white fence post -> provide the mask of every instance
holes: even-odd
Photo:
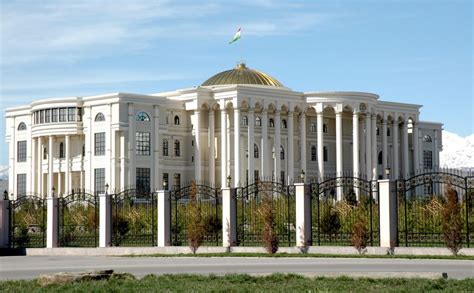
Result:
[[[236,202],[236,188],[222,188],[222,238],[223,242],[222,243],[223,247],[229,247],[237,245],[237,225]]]
[[[54,197],[54,193],[51,194],[53,195],[47,198],[47,232],[46,247],[51,248],[58,247],[58,224],[59,200],[57,197]]]
[[[157,197],[157,205],[158,203],[157,212],[157,217],[158,217],[157,221],[158,225],[157,226],[158,231],[157,232],[158,237],[157,242],[158,247],[171,246],[171,235],[170,231],[171,227],[171,216],[170,212],[171,206],[170,199],[170,195],[169,191],[165,190],[159,190]]]
[[[0,248],[8,248],[10,243],[10,214],[9,216],[10,208],[10,202],[8,198],[8,195],[6,195],[5,198],[0,199]]]
[[[380,247],[393,247],[397,245],[398,239],[397,230],[398,232],[397,204],[397,198],[395,182],[388,179],[378,180],[379,186],[379,204],[380,212],[379,210],[380,220]]]
[[[111,245],[112,222],[111,207],[111,196],[107,192],[99,195],[99,247],[110,247]]]
[[[311,219],[311,200],[310,185],[302,183],[295,183],[295,196],[296,204],[295,202],[296,214],[296,247],[305,247],[311,245],[311,230],[312,226]]]

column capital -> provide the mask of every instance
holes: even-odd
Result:
[[[279,116],[281,111],[279,110],[277,110],[274,112],[275,114],[276,117],[278,115]]]

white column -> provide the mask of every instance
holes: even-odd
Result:
[[[322,112],[317,112],[317,140],[318,162],[318,166],[319,180],[320,182],[324,180],[324,145],[323,118],[323,112],[321,111]]]
[[[125,162],[126,156],[127,142],[125,135],[127,134],[123,131],[121,131],[120,136],[120,190],[125,190],[126,178],[126,173],[127,175]],[[82,172],[81,175],[82,177]]]
[[[300,183],[295,183],[295,201],[296,217],[295,221],[296,225],[296,247],[306,247],[311,245],[311,231],[312,227],[311,218],[311,196],[310,187],[308,184]]]
[[[53,136],[49,136],[49,140],[48,157],[48,181],[47,194],[50,194],[50,197],[52,197],[53,179],[54,179],[53,169]]]
[[[300,144],[301,164],[301,169],[306,173],[307,170],[306,165],[306,117],[304,112],[302,112],[300,116]]]
[[[66,166],[65,175],[65,194],[68,194],[70,191],[71,187],[70,182],[71,184],[70,162],[70,137],[69,135],[65,135],[65,162]]]
[[[359,174],[359,125],[358,112],[354,110],[353,115],[353,119],[352,123],[353,129],[353,176],[358,178]]]
[[[286,183],[290,184],[293,180],[294,174],[294,120],[294,112],[292,111],[288,111],[288,160],[287,158],[288,166],[288,182]]]
[[[416,122],[414,120],[413,131],[413,167],[414,175],[416,175],[420,167],[419,156],[419,135],[418,126]]]
[[[220,109],[221,113],[221,187],[226,187],[227,169],[227,130],[227,115],[225,107]]]
[[[396,115],[394,120],[392,130],[393,128],[393,139],[393,168],[391,172],[392,176],[392,179],[399,179],[400,170],[399,169],[399,145],[398,141],[399,131],[398,119]]]
[[[248,159],[248,177],[249,183],[254,181],[254,128],[255,124],[254,119],[254,111],[253,109],[249,109],[248,114]]]
[[[280,145],[281,147],[281,122],[280,111],[278,110],[276,111],[275,112],[275,159],[274,174],[274,178],[280,182],[279,178],[284,180],[284,178],[280,178],[281,168]]]
[[[234,108],[234,174],[233,179],[234,187],[237,187],[241,185],[240,178],[241,171],[240,168],[240,115],[240,109],[236,108]]]
[[[41,197],[45,198],[47,194],[43,194],[43,173],[42,168],[43,152],[42,137],[38,137],[38,142],[37,146],[38,150],[37,149],[38,154],[37,159],[37,165],[38,163],[37,169],[38,173],[37,186],[38,193]]]
[[[366,154],[365,152],[366,170],[367,180],[370,180],[372,177],[372,149],[371,128],[371,117],[370,113],[367,113],[364,118],[365,118],[365,140]]]
[[[194,114],[195,140],[195,152],[194,156],[195,163],[194,161],[195,169],[195,180],[198,182],[202,181],[201,180],[201,151],[200,153],[201,148],[200,141],[201,141],[200,136],[201,121],[200,120],[200,113],[199,109],[195,110]]]
[[[388,158],[387,139],[387,123],[385,118],[382,122],[382,131],[381,129],[382,135],[382,170],[383,178],[388,179],[385,174],[385,170],[388,166]]]
[[[405,120],[403,124],[403,128],[402,132],[403,138],[403,151],[402,155],[403,161],[403,173],[404,178],[408,178],[409,173],[409,169],[408,150],[408,134],[407,121]]]
[[[58,247],[58,232],[59,220],[58,216],[59,208],[58,203],[59,205],[59,198],[55,197],[50,193],[47,194],[51,195],[47,199],[47,223],[46,248],[51,248]]]
[[[153,126],[153,130],[152,137],[154,137],[153,152],[152,163],[154,171],[154,185],[153,190],[161,189],[162,185],[161,181],[162,175],[161,177],[160,160],[160,132],[159,127],[160,123],[159,118],[160,118],[159,111],[159,107],[155,105],[154,108]]]
[[[262,147],[260,153],[261,159],[261,163],[262,177],[267,178],[269,175],[268,169],[269,153],[271,153],[271,150],[269,150],[268,143],[268,121],[267,110],[263,108],[262,112],[262,116],[261,120],[262,124],[262,132],[261,145]]]
[[[377,139],[376,130],[377,126],[376,122],[376,116],[374,113],[371,118],[372,130],[371,128],[372,148],[371,146],[372,154],[372,180],[376,180],[377,178],[377,171],[378,159],[377,161],[378,155],[377,157],[378,153]]]
[[[336,176],[340,177],[341,176],[343,175],[343,166],[342,135],[342,112],[340,111],[336,111]]]
[[[171,235],[170,231],[171,225],[171,209],[170,196],[169,191],[163,190],[159,190],[157,197],[157,215],[158,219],[157,220],[157,246],[160,247],[171,246]]]
[[[111,197],[106,190],[106,193],[99,195],[99,247],[111,247],[112,225],[111,202]]]
[[[134,110],[131,103],[130,105],[129,103],[128,116],[128,122],[129,126],[128,133],[128,149],[129,169],[128,167],[129,174],[128,185],[135,185],[136,168],[135,165],[135,123]],[[170,142],[170,145],[173,146],[173,142]]]
[[[11,137],[9,143],[9,188],[8,190],[10,194],[14,193],[14,198],[10,198],[13,200],[17,197],[16,186],[16,176],[15,172],[16,160],[16,153],[17,143],[15,139],[16,128],[15,127],[14,118],[13,120],[13,124],[10,131],[11,131]]]
[[[236,189],[224,188],[220,191],[222,191],[222,233],[223,247],[229,247],[237,245],[237,225],[236,221],[237,219],[236,212],[237,214],[236,205]]]
[[[209,113],[209,182],[210,182],[213,187],[215,183],[215,121],[214,110],[210,108]]]
[[[115,137],[114,132],[112,129],[112,119],[113,105],[109,104],[108,116],[106,121],[110,121],[106,131],[106,157],[107,161],[106,170],[106,184],[109,184],[110,189],[115,188],[114,181],[115,169],[114,171],[115,164],[112,160],[115,160],[114,154],[115,142]]]
[[[397,198],[395,192],[396,189],[394,181],[386,179],[387,180],[379,180],[379,196],[380,218],[380,247],[392,247],[396,246],[397,240],[397,224]]]
[[[37,162],[36,151],[37,153],[37,148],[36,144],[37,140],[36,138],[31,138],[31,156],[30,173],[31,179],[30,184],[30,191],[34,194],[38,194],[36,188],[36,182],[38,179],[36,174],[37,168],[36,169]]]
[[[434,150],[433,159],[434,159],[433,164],[433,169],[438,170],[439,166],[440,168],[439,155],[439,147],[438,136],[439,132],[436,130],[435,129],[434,134],[433,146],[434,144],[433,152]]]
[[[365,158],[366,153],[365,144],[366,141],[364,137],[364,121],[362,118],[359,122],[359,139],[360,143],[359,156],[359,160],[360,164],[359,169],[359,176],[366,173]],[[363,118],[364,116],[362,115],[361,117]]]

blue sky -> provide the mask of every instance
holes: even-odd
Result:
[[[198,85],[215,73],[231,68],[242,57],[250,67],[264,71],[277,78],[286,86],[298,91],[338,90],[374,92],[385,100],[423,104],[421,120],[444,122],[445,129],[465,136],[474,133],[473,60],[473,6],[470,0],[374,1],[268,1],[264,0],[242,1],[189,2],[141,0],[135,1],[114,0],[106,1],[22,1],[0,0],[0,49],[0,100],[3,108],[25,104],[39,98],[88,95],[115,92],[153,93]],[[238,26],[242,26],[242,39],[234,45],[227,45]],[[5,144],[0,144],[0,165],[7,164],[7,149]],[[0,136],[4,138],[5,124],[3,110],[0,119]]]

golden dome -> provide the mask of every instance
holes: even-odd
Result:
[[[233,69],[221,72],[211,77],[202,84],[202,86],[224,85],[239,84],[251,84],[282,87],[284,86],[277,80],[263,72],[246,67],[245,63],[240,63]]]

